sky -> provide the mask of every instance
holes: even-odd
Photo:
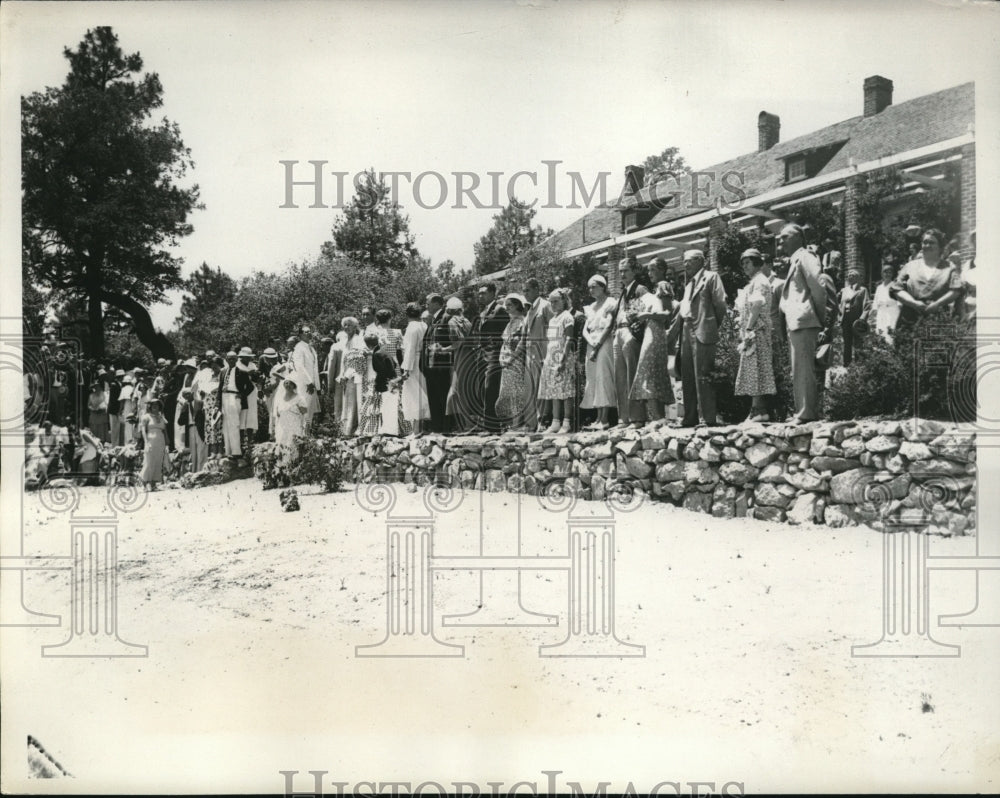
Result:
[[[673,145],[697,169],[757,148],[756,117],[762,109],[780,115],[782,141],[861,113],[863,78],[877,73],[893,80],[895,103],[971,80],[995,86],[1000,48],[997,4],[911,1],[874,3],[759,0],[739,2],[570,2],[551,0],[507,0],[500,2],[281,2],[4,3],[2,9],[3,124],[9,142],[19,95],[63,83],[68,69],[61,49],[76,46],[89,26],[112,25],[125,52],[141,52],[145,70],[158,72],[164,87],[162,115],[177,123],[196,164],[193,174],[205,207],[191,216],[195,231],[175,248],[187,275],[204,261],[237,277],[314,257],[331,234],[336,208],[312,208],[314,188],[294,187],[294,208],[285,207],[286,169],[280,161],[298,161],[292,179],[312,180],[310,161],[323,161],[323,202],[331,206],[337,199],[335,171],[347,173],[344,200],[349,199],[351,176],[369,166],[385,172],[438,173],[447,178],[443,204],[431,209],[442,193],[434,175],[422,179],[418,196],[401,177],[399,196],[419,248],[435,265],[448,258],[465,268],[474,260],[473,245],[489,228],[497,208],[478,209],[457,197],[455,171],[483,176],[477,198],[490,204],[489,172],[498,172],[502,204],[510,177],[521,170],[538,174],[537,189],[523,176],[514,184],[518,198],[539,204],[570,205],[568,172],[578,172],[588,187],[605,171],[610,199],[618,196],[625,166]],[[583,208],[538,208],[536,222],[558,230],[584,213]],[[154,307],[154,322],[170,327],[180,305]]]

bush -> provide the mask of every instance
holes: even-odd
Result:
[[[939,316],[923,319],[912,328],[898,330],[891,343],[872,331],[856,344],[854,361],[826,390],[824,411],[829,418],[839,420],[871,415],[914,416],[952,421],[974,421],[977,415],[975,327],[949,316]]]
[[[296,451],[291,460],[290,478],[293,485],[312,484],[321,484],[326,492],[333,492],[340,489],[343,479],[343,465],[341,455],[341,447],[336,439],[324,437],[296,437]]]
[[[325,492],[334,492],[341,487],[344,471],[342,449],[337,439],[329,437],[295,437],[295,451],[290,455],[279,445],[272,442],[255,445],[253,455],[254,474],[261,482],[264,490],[293,485],[314,484],[322,485]]]
[[[286,486],[290,484],[290,476],[285,466],[280,447],[275,442],[266,442],[254,445],[252,460],[254,474],[261,482],[264,490],[273,489],[280,486]]]

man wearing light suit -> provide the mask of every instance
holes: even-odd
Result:
[[[714,366],[719,330],[726,313],[725,293],[719,274],[706,268],[704,252],[692,248],[684,253],[684,266],[687,279],[677,318],[670,336],[680,335],[679,358],[683,393],[684,415],[681,426],[693,427],[698,425],[699,412],[706,426],[714,426],[717,422],[714,389],[711,382],[711,373]]]
[[[780,307],[788,333],[795,414],[790,420],[796,424],[819,419],[819,398],[815,362],[818,335],[824,327],[827,314],[827,291],[820,279],[821,269],[818,257],[805,249],[802,228],[796,224],[786,224],[778,237],[778,244],[790,260],[789,272],[782,289]]]

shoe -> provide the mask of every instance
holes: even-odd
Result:
[[[542,434],[546,432],[547,431],[547,427],[543,423],[539,423],[535,431],[538,434]]]
[[[571,425],[569,419],[564,419],[564,420],[558,431],[561,434],[567,434],[571,432]]]
[[[768,413],[759,413],[761,414],[754,415],[748,418],[748,422],[753,423],[760,423],[769,422],[770,418]]]
[[[553,420],[552,424],[545,430],[546,433],[551,434],[555,434],[559,432],[561,424],[559,420]]]

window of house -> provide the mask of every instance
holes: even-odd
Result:
[[[786,163],[786,181],[790,182],[796,180],[801,179],[806,177],[806,158],[803,156],[797,158],[789,159]]]
[[[637,226],[637,211],[630,211],[625,214],[624,219],[624,229],[628,230]]]

